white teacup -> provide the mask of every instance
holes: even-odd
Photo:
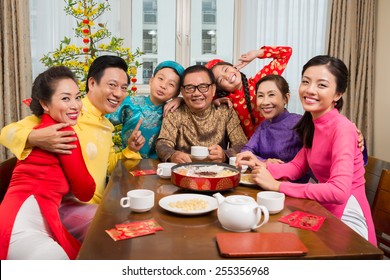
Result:
[[[208,147],[202,146],[192,146],[191,149],[191,155],[196,159],[201,160],[205,159],[209,156],[209,152]]]
[[[167,179],[171,177],[171,173],[172,167],[176,165],[176,163],[166,162],[164,163],[160,163],[157,165],[157,169],[156,173],[162,178]]]
[[[236,167],[236,157],[230,157],[229,160],[229,164],[235,167]],[[246,165],[242,165],[241,168],[241,173],[245,173],[248,168],[248,166]]]
[[[257,194],[257,203],[260,205],[265,206],[268,210],[270,214],[274,214],[278,213],[283,210],[284,206],[285,196],[285,194],[283,193],[272,191],[262,191],[258,193]]]
[[[131,211],[138,212],[144,212],[148,211],[153,208],[154,204],[154,196],[155,196],[153,191],[144,189],[135,189],[137,190],[132,190],[127,192],[127,196],[126,197],[122,197],[120,201],[120,205],[125,208],[130,208]]]

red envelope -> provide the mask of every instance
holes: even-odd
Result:
[[[108,235],[115,241],[133,238],[135,237],[147,235],[156,233],[155,232],[155,231],[149,228],[145,227],[144,228],[138,229],[116,229],[105,230]]]
[[[116,229],[122,230],[130,228],[141,228],[145,227],[155,231],[159,231],[164,229],[153,219],[148,219],[150,220],[146,220],[138,222],[125,223],[121,224],[117,224],[115,225]]]
[[[289,225],[298,217],[300,213],[304,213],[300,211],[296,211],[294,212],[293,212],[289,214],[278,219],[278,221],[289,224]]]
[[[278,221],[289,224],[290,226],[314,231],[318,231],[325,219],[325,217],[299,211],[295,211],[285,216],[278,219]]]
[[[308,230],[317,231],[325,220],[325,217],[312,214],[308,213],[301,212],[290,224],[290,226]]]
[[[134,176],[152,175],[156,174],[156,170],[137,170],[133,171],[130,171],[130,175],[131,174]]]

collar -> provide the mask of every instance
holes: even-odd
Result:
[[[83,111],[87,112],[99,118],[100,118],[104,117],[103,113],[92,104],[88,97],[88,93],[85,98],[84,97],[82,101],[83,105]]]

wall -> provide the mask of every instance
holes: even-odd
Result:
[[[377,0],[377,31],[375,67],[375,82],[374,117],[374,147],[372,152],[369,152],[369,154],[376,157],[390,162],[390,111],[389,113],[390,105],[390,87],[389,83],[390,73],[390,56],[388,55],[390,46],[390,31],[389,33],[390,19],[389,15],[390,7],[390,1],[386,0]]]

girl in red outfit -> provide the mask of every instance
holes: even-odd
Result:
[[[88,171],[83,159],[78,139],[72,143],[78,147],[69,155],[52,153],[36,147],[25,160],[17,161],[8,190],[3,201],[0,206],[0,259],[75,259],[81,244],[66,230],[61,222],[58,210],[63,196],[71,191],[79,199],[83,201],[89,201],[93,196],[95,189],[95,183]],[[71,126],[61,129],[73,131],[72,126],[77,124],[77,119],[82,107],[81,96],[74,74],[66,67],[60,66],[51,68],[42,73],[35,79],[32,89],[32,99],[30,108],[36,116],[42,116],[42,121],[35,129],[46,127],[56,123],[67,123]]]
[[[293,50],[289,47],[273,47],[265,46],[257,50],[252,50],[245,54],[241,55],[239,64],[234,66],[231,64],[218,59],[211,60],[206,65],[207,68],[211,69],[216,79],[217,89],[217,97],[222,97],[227,96],[233,104],[234,108],[239,116],[244,131],[248,139],[250,138],[259,124],[264,118],[256,108],[256,98],[255,85],[261,78],[269,74],[274,74],[281,75],[286,67]],[[274,59],[268,65],[263,68],[253,77],[249,79],[239,70],[256,58],[262,59],[265,58],[270,58]]]

